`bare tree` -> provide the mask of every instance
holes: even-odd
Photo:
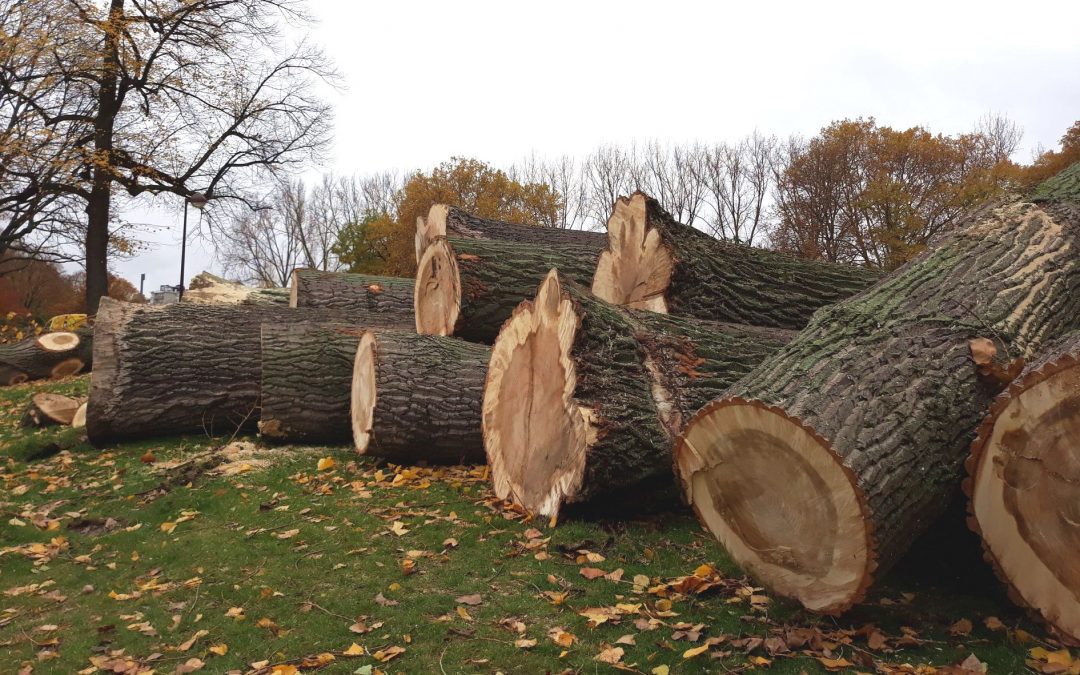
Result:
[[[596,149],[586,160],[583,173],[586,193],[588,197],[588,217],[599,223],[606,223],[610,214],[611,208],[617,198],[633,191],[636,187],[633,174],[637,171],[632,160],[632,153],[613,145],[605,145]]]
[[[254,211],[240,206],[235,207],[229,222],[215,232],[217,255],[226,272],[244,281],[266,287],[283,287],[290,283],[292,271],[308,262],[308,254],[305,250],[304,229],[306,218],[306,200],[302,183],[282,182],[272,196],[272,206]]]

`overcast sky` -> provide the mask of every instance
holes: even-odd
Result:
[[[981,115],[1002,112],[1024,128],[1023,146],[1015,158],[1027,162],[1036,146],[1054,147],[1065,129],[1080,117],[1080,1],[1048,2],[754,2],[478,2],[310,0],[319,22],[309,28],[310,37],[324,48],[344,78],[343,90],[328,93],[336,108],[335,143],[326,167],[311,169],[360,174],[390,169],[427,169],[452,156],[474,157],[501,166],[530,155],[584,155],[600,144],[650,140],[677,142],[734,140],[756,129],[771,135],[813,134],[832,120],[864,116],[900,129],[918,124],[943,134],[969,131]],[[130,218],[155,224],[152,251],[113,266],[136,285],[145,272],[147,290],[178,282],[180,203],[174,208],[132,212]],[[207,243],[191,239],[188,252],[188,275],[217,267]]]

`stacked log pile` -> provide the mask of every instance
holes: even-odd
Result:
[[[165,433],[227,433],[253,426],[274,441],[349,444],[361,454],[395,462],[488,462],[495,494],[534,514],[556,519],[566,506],[618,505],[627,514],[648,496],[679,492],[730,555],[767,587],[816,611],[835,613],[849,609],[958,493],[966,458],[973,527],[983,534],[987,556],[1020,602],[1038,611],[1063,635],[1080,641],[1080,579],[1072,562],[1080,537],[1080,449],[1080,258],[1080,183],[1072,173],[1029,200],[1013,199],[986,206],[916,260],[890,275],[843,265],[812,262],[713,239],[680,223],[641,192],[614,204],[607,234],[571,232],[484,219],[438,204],[416,226],[417,276],[403,279],[296,270],[287,307],[269,301],[156,309],[106,301],[97,319],[87,431],[94,443]]]

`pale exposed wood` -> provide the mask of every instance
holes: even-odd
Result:
[[[77,411],[83,403],[77,399],[55,393],[41,392],[33,396],[23,419],[24,426],[34,426],[39,427],[55,424],[70,425]]]
[[[71,425],[74,428],[86,428],[86,420],[87,402],[83,402],[78,408],[72,418]]]
[[[92,361],[93,329],[87,326],[73,332],[65,331],[49,333],[26,339],[14,344],[0,345],[0,386],[11,385],[39,379],[57,379],[70,376],[89,369]]]

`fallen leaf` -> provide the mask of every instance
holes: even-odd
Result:
[[[400,603],[395,600],[390,600],[384,597],[380,591],[374,598],[377,603],[381,606],[388,607],[392,606],[396,606]]]
[[[459,606],[455,609],[458,616],[467,622],[473,622],[474,620],[473,618],[464,607]]]
[[[160,529],[162,532],[169,533],[173,532],[178,524],[170,521],[166,521],[160,525]]]
[[[984,624],[987,629],[994,631],[1005,630],[1006,626],[995,616],[990,616],[984,619]]]
[[[202,669],[205,665],[202,660],[193,657],[187,660],[185,663],[177,665],[174,673],[180,675],[197,671]]]
[[[228,645],[223,643],[209,647],[209,651],[220,656],[226,655],[228,651]]]
[[[406,652],[406,649],[399,646],[392,646],[385,649],[376,651],[372,656],[377,660],[384,663],[388,662]]]
[[[950,626],[949,629],[950,634],[954,636],[968,636],[973,629],[973,625],[971,621],[965,618],[957,621]]]
[[[623,644],[632,646],[636,646],[636,640],[634,635],[630,634],[627,634],[622,636],[616,640],[616,644]]]
[[[456,602],[462,604],[473,606],[481,605],[483,601],[481,594],[473,594],[471,595],[467,595],[456,598]]]
[[[553,628],[548,634],[554,643],[564,648],[572,646],[577,639],[574,635],[560,628]]]
[[[610,647],[602,650],[593,660],[613,665],[617,664],[621,661],[625,651],[619,647]]]
[[[652,675],[669,675],[670,670],[668,665],[662,664],[652,669],[651,672]]]
[[[698,656],[702,654],[710,649],[710,645],[706,644],[699,647],[691,648],[686,650],[682,655],[682,659],[690,659]]]
[[[515,645],[517,648],[526,649],[530,649],[536,646],[538,640],[532,639],[528,639],[522,638],[515,640]]]
[[[842,657],[831,659],[823,657],[818,657],[817,659],[827,670],[838,670],[844,668],[851,668],[854,664]]]
[[[607,573],[601,569],[589,567],[584,567],[579,569],[579,573],[584,577],[590,580],[593,580],[605,576]]]
[[[393,533],[398,536],[402,536],[409,531],[405,526],[403,522],[399,521],[395,521],[390,528]]]
[[[324,471],[332,469],[337,465],[334,459],[330,457],[325,457],[318,460],[317,467],[317,471]]]
[[[276,535],[277,538],[282,540],[291,538],[297,535],[301,531],[298,529],[291,529],[282,532]]]
[[[364,648],[354,642],[350,647],[343,652],[343,655],[348,656],[360,656],[365,653]]]

